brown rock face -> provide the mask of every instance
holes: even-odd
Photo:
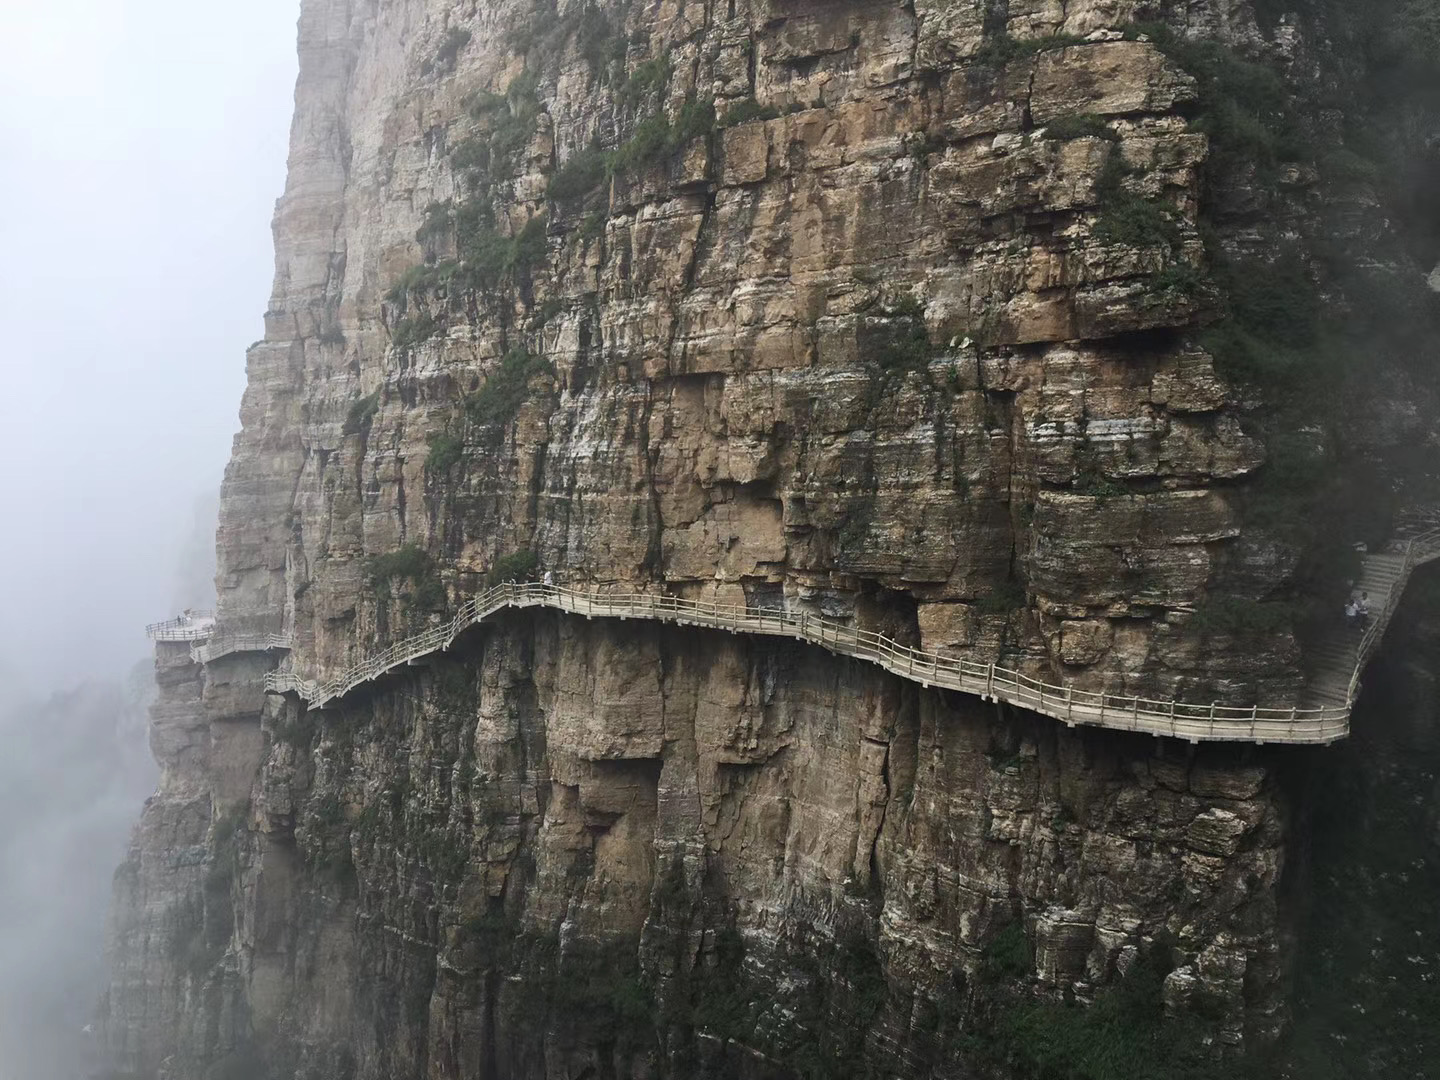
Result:
[[[917,686],[815,649],[721,634],[545,616],[508,618],[426,669],[299,732],[295,715],[272,714],[265,724],[274,741],[253,802],[253,882],[235,938],[252,1033],[282,1075],[326,1075],[343,1056],[358,1076],[575,1076],[589,1067],[625,1075],[741,1075],[751,1052],[797,1040],[836,1043],[833,1030],[786,1031],[813,1004],[808,963],[835,964],[835,980],[858,955],[884,973],[885,999],[855,1017],[884,1040],[867,1053],[877,1068],[952,1075],[955,1030],[933,1034],[923,1016],[964,1005],[966,980],[979,977],[988,943],[1013,924],[1034,941],[1034,976],[1044,988],[1088,994],[1115,978],[1146,940],[1173,938],[1179,961],[1228,972],[1203,983],[1230,1039],[1273,1028],[1279,961],[1273,930],[1286,815],[1268,771],[1212,747],[1200,756],[1150,741],[1069,733],[1063,726]],[[756,1003],[759,1043],[722,1028],[728,1050],[701,1038],[696,1061],[658,1066],[653,1047],[625,1041],[633,1016],[612,1014],[615,987],[584,958],[607,955],[671,1016],[723,1023],[704,980]],[[547,991],[555,952],[574,996]],[[744,962],[721,975],[728,941]]]
[[[1296,645],[1286,629],[1251,637],[1205,629],[1195,612],[1214,591],[1251,603],[1295,571],[1293,553],[1246,536],[1244,498],[1267,457],[1244,406],[1192,332],[1211,315],[1197,215],[1209,141],[1186,121],[1198,84],[1151,40],[1121,40],[1141,5],[1115,0],[980,5],[936,0],[576,0],[303,0],[291,177],[276,218],[277,274],[265,340],[251,348],[241,427],[223,489],[217,587],[226,630],[290,633],[294,670],[319,678],[431,622],[526,553],[562,582],[812,610],[918,644],[1113,693],[1286,707],[1297,700]],[[147,1079],[259,1073],[329,1080],[799,1075],[811,1051],[846,1075],[969,1076],[960,1041],[997,982],[1087,1002],[1165,942],[1169,1007],[1204,1014],[1224,1047],[1274,1036],[1283,1015],[1277,894],[1290,812],[1276,778],[1285,758],[1093,733],[920,687],[795,643],[537,614],[475,629],[453,652],[314,715],[260,691],[267,656],[241,653],[201,668],[163,646],[155,747],[167,771],[118,880],[110,1033],[120,1069]],[[1182,22],[1233,41],[1256,36],[1249,4],[1194,1]],[[1024,945],[1008,967],[996,955],[1019,927]]]
[[[372,17],[341,3],[307,5],[292,182],[277,219],[280,272],[266,341],[256,347],[220,535],[224,621],[292,625],[305,644],[300,666],[324,670],[399,628],[394,609],[361,589],[359,559],[413,543],[428,549],[451,596],[465,593],[501,555],[528,548],[564,580],[639,582],[689,595],[760,596],[858,618],[887,610],[911,626],[965,623],[943,646],[1097,689],[1284,705],[1295,697],[1290,651],[1271,642],[1257,667],[1224,650],[1187,649],[1189,613],[1214,583],[1237,526],[1227,488],[1263,463],[1204,353],[1152,332],[1191,323],[1196,301],[1163,283],[1197,260],[1196,169],[1207,147],[1175,111],[1195,96],[1193,82],[1149,42],[1111,40],[974,60],[980,17],[891,4],[791,2],[720,13],[667,4],[606,8],[604,28],[566,8],[548,21],[518,2],[469,13],[442,3],[388,4]],[[383,300],[409,266],[472,267],[476,207],[502,242],[531,222],[534,256],[469,291],[454,283]],[[593,143],[634,147],[649,116],[669,121],[672,152],[640,156],[578,195],[545,201]],[[1112,202],[1142,195],[1170,209],[1172,242],[1120,243],[1106,225]],[[500,417],[466,408],[466,394],[504,378],[502,358],[523,349],[544,367]],[[1086,4],[1053,26],[1040,15],[1012,15],[1008,41],[1122,25],[1126,14]],[[1063,652],[1051,617],[1113,624]],[[684,129],[685,102],[711,101],[726,127]],[[1078,115],[1094,119],[1082,133],[1047,134]],[[430,451],[437,435],[454,447],[441,470]],[[448,33],[472,36],[438,63]]]

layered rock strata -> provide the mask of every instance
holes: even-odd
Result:
[[[225,630],[290,634],[293,670],[319,679],[431,621],[497,576],[547,571],[563,582],[811,610],[914,643],[1086,688],[1196,701],[1290,706],[1299,690],[1291,620],[1270,617],[1298,571],[1297,548],[1251,512],[1277,442],[1254,389],[1222,376],[1200,328],[1225,306],[1208,270],[1221,252],[1277,252],[1272,226],[1239,209],[1259,182],[1233,177],[1220,238],[1201,239],[1216,142],[1190,119],[1212,105],[1211,69],[1187,71],[1181,46],[1133,20],[1159,14],[1194,36],[1281,51],[1298,66],[1317,53],[1294,22],[1259,30],[1250,4],[973,4],[793,0],[535,5],[527,0],[305,0],[290,181],[276,217],[277,289],[256,347],[222,502],[217,585]],[[1291,814],[1284,755],[1091,733],[918,686],[797,644],[530,613],[472,631],[451,655],[314,715],[260,692],[266,657],[240,654],[200,669],[162,649],[156,750],[167,770],[119,881],[111,1037],[127,1074],[181,1078],[212,1068],[329,1078],[626,1076],[969,1075],[964,1050],[999,982],[1038,1000],[1090,999],[1160,953],[1168,1010],[1203,1018],[1220,1049],[1269,1040],[1284,1020],[1278,890]],[[1425,425],[1431,402],[1418,392],[1369,436],[1376,455]],[[1290,213],[1321,189],[1299,168],[1278,173]]]

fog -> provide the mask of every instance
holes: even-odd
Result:
[[[0,558],[6,594],[0,620],[0,1080],[72,1080],[86,1048],[81,1033],[101,988],[103,925],[110,877],[154,774],[143,739],[149,668],[143,624],[212,600],[215,495],[235,429],[248,343],[260,336],[273,268],[269,222],[282,182],[294,80],[297,0],[259,0],[219,7],[178,0],[0,0],[0,311],[6,331],[0,347],[0,451],[4,482]]]
[[[237,418],[246,346],[260,335],[273,267],[269,220],[280,192],[294,79],[294,39],[299,0],[259,0],[219,7],[173,0],[0,1],[0,243],[7,255],[0,269],[4,386],[0,457],[7,465],[0,555],[9,594],[0,610],[0,646],[7,682],[41,694],[98,668],[118,670],[142,653],[142,625],[169,613],[174,567],[190,532],[196,499],[218,486]]]

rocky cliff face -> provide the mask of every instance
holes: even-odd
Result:
[[[1340,491],[1408,483],[1435,409],[1409,354],[1386,354],[1337,426],[1296,387],[1332,398],[1351,384],[1353,339],[1321,317],[1363,294],[1316,255],[1322,236],[1363,247],[1407,304],[1425,279],[1356,163],[1344,182],[1287,143],[1310,125],[1333,155],[1356,152],[1297,88],[1349,77],[1321,23],[1244,3],[879,3],[848,0],[604,3],[305,0],[290,183],[277,215],[277,281],[224,488],[218,551],[221,623],[294,635],[293,669],[319,677],[433,620],[490,579],[539,567],[573,583],[814,610],[913,642],[1083,686],[1208,702],[1293,704],[1298,690],[1295,594],[1319,589],[1329,554],[1304,517]],[[1278,891],[1291,815],[1282,756],[1092,734],[916,686],[805,647],[554,616],[516,616],[489,626],[433,665],[316,715],[261,694],[264,655],[237,655],[202,668],[162,651],[156,746],[166,774],[119,880],[112,1038],[125,1073],[179,1077],[220,1069],[315,1077],[959,1074],[1001,986],[1087,1000],[1160,953],[1165,1001],[1231,1046],[1273,1038],[1283,1019]],[[1370,498],[1327,539],[1383,530],[1383,499]]]

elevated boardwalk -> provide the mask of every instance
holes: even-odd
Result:
[[[240,635],[233,634],[218,634],[191,648],[191,658],[197,663],[206,664],[235,653],[254,652],[266,652],[274,650],[290,650],[292,640],[286,635],[268,634]]]
[[[1372,623],[1359,639],[1324,652],[1309,699],[1294,709],[1235,708],[1096,693],[1038,681],[1010,668],[947,657],[905,646],[875,632],[859,630],[812,615],[643,594],[613,594],[534,584],[498,586],[466,603],[450,622],[398,643],[325,682],[306,681],[294,673],[277,672],[267,676],[266,687],[276,693],[294,693],[310,707],[319,708],[388,673],[448,648],[461,633],[506,608],[545,607],[589,618],[640,618],[806,641],[838,654],[867,660],[912,681],[1005,702],[1076,725],[1088,725],[1199,741],[1328,744],[1346,736],[1362,669],[1382,637],[1413,567],[1440,556],[1440,528],[1407,540],[1396,553],[1368,556],[1361,585],[1372,597]]]
[[[146,627],[147,636],[156,641],[178,643],[189,642],[191,658],[195,663],[205,664],[234,653],[245,652],[264,652],[274,650],[289,650],[290,637],[273,634],[240,634],[216,633],[216,613],[208,611],[189,611],[186,615],[162,622],[150,624]]]
[[[1199,741],[1307,744],[1327,744],[1345,737],[1363,669],[1379,644],[1414,568],[1440,557],[1440,528],[1429,528],[1396,545],[1389,551],[1366,556],[1359,588],[1369,593],[1372,618],[1364,632],[1341,626],[1311,654],[1302,704],[1290,709],[1204,705],[1095,692],[1039,681],[1010,668],[939,655],[900,644],[889,638],[806,613],[707,602],[643,593],[610,593],[539,584],[503,584],[467,601],[451,621],[399,642],[326,681],[309,681],[292,672],[271,672],[264,680],[268,692],[295,695],[310,708],[321,708],[382,677],[450,647],[459,635],[506,609],[547,608],[588,618],[644,619],[806,641],[835,653],[869,661],[905,679],[1009,703],[1074,725],[1084,725]],[[207,664],[229,654],[290,649],[290,639],[281,635],[216,635],[211,613],[194,613],[189,620],[172,620],[146,628],[157,641],[192,641],[192,658]]]

